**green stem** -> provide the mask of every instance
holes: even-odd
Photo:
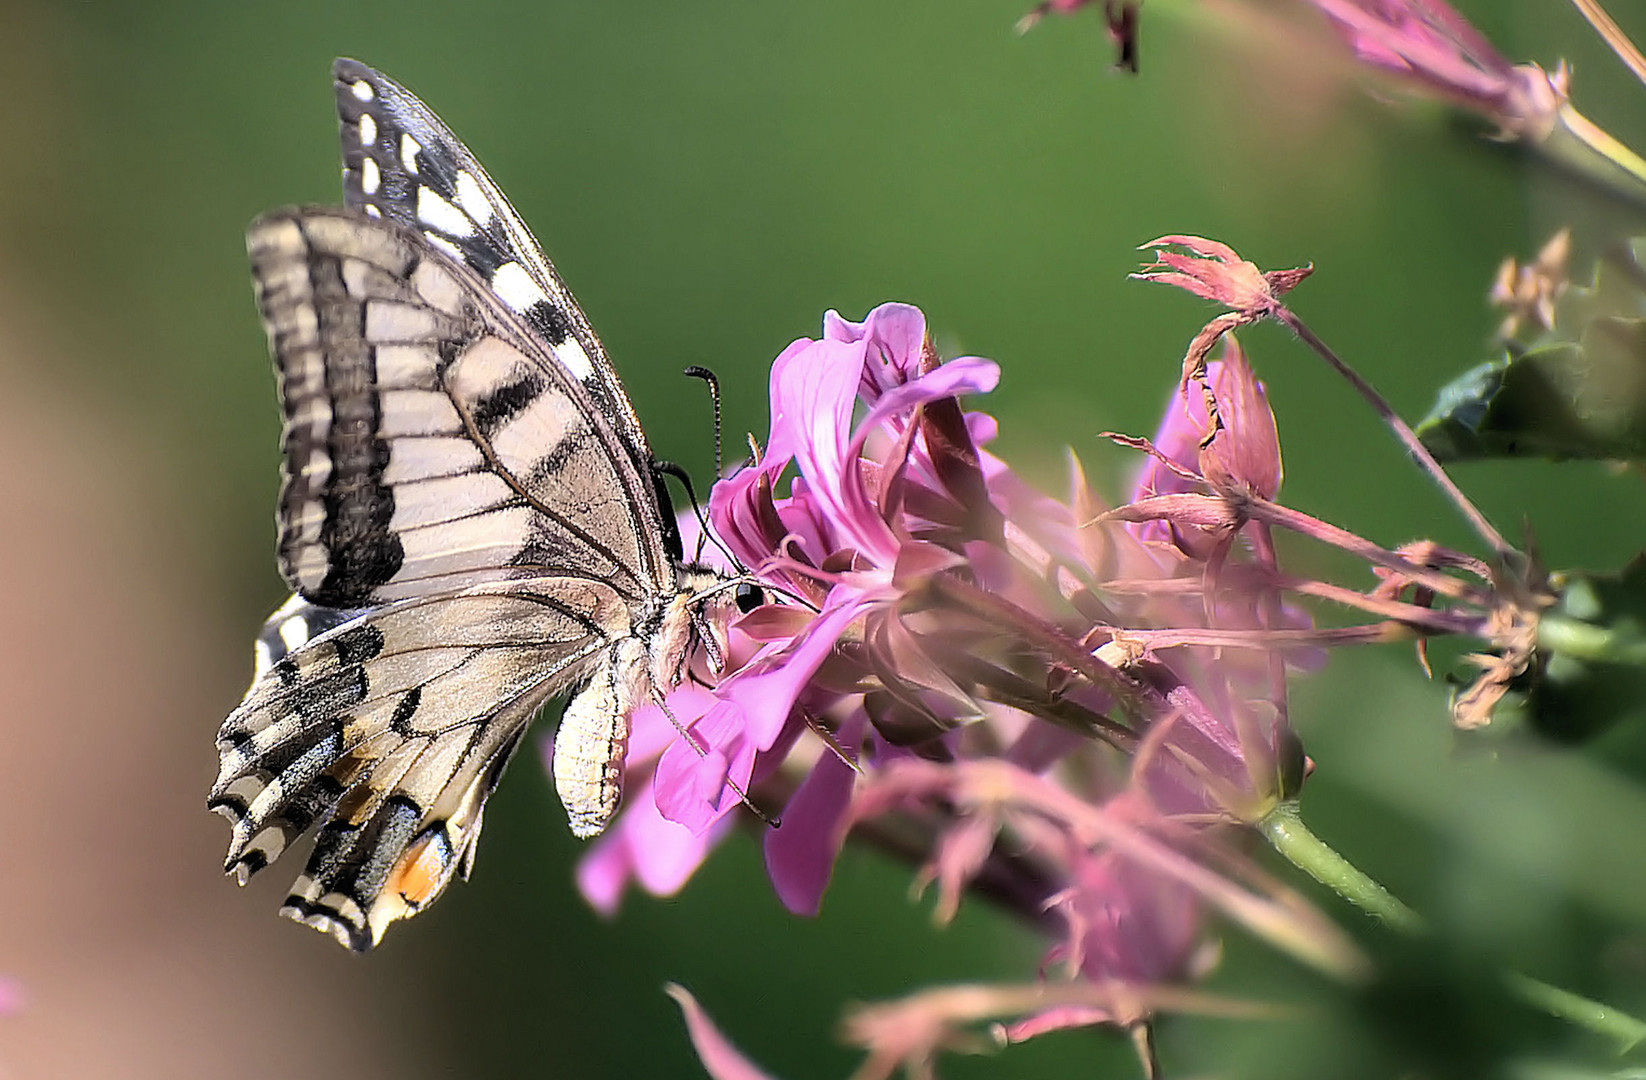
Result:
[[[1442,491],[1501,560],[1515,553],[1514,549],[1457,486],[1411,428],[1378,391],[1343,360],[1293,312],[1283,305],[1276,304],[1270,316],[1293,332],[1356,390],[1373,409],[1412,456],[1418,465]]]
[[[1416,936],[1426,932],[1421,917],[1328,846],[1302,822],[1296,802],[1280,803],[1256,824],[1258,828],[1280,854],[1314,878],[1400,933]],[[1646,1021],[1609,1006],[1511,970],[1504,974],[1505,986],[1524,1003],[1616,1043],[1618,1054],[1627,1053],[1646,1041]]]
[[[1646,1023],[1611,1006],[1591,1000],[1516,972],[1507,972],[1505,982],[1510,991],[1527,1004],[1603,1037],[1615,1040],[1618,1054],[1628,1053],[1646,1039]]]
[[[1545,156],[1639,205],[1646,204],[1646,161],[1568,104],[1559,109],[1553,126],[1543,138],[1532,143]]]
[[[1375,881],[1351,864],[1312,832],[1302,821],[1295,802],[1282,802],[1257,823],[1258,829],[1278,852],[1294,865],[1343,897],[1397,931],[1413,935],[1424,932],[1423,922],[1417,914]]]
[[[1642,665],[1646,663],[1646,644],[1635,637],[1620,635],[1609,629],[1579,620],[1547,613],[1538,623],[1538,642],[1540,647],[1578,659],[1593,662]]]

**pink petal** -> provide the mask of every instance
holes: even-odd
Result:
[[[774,1080],[771,1076],[754,1065],[722,1034],[692,995],[678,984],[665,984],[665,990],[680,1006],[695,1050],[705,1069],[713,1080]]]
[[[771,747],[786,726],[795,700],[830,653],[847,626],[861,613],[862,603],[835,599],[835,605],[813,621],[786,651],[774,652],[729,678],[716,689],[717,702],[692,729],[702,742],[720,754],[714,762],[707,761],[682,739],[676,739],[659,760],[656,777],[657,803],[664,816],[696,830],[706,828],[736,805],[735,796],[726,799],[723,786],[727,778],[746,790],[756,752]],[[713,796],[707,792],[705,778],[714,775],[721,786]]]
[[[763,845],[767,871],[779,900],[795,915],[816,916],[845,833],[844,822],[857,775],[853,769],[830,750],[825,751],[783,809],[781,827],[766,831]],[[859,715],[853,732],[842,731],[842,744],[852,748],[860,743],[864,719]]]
[[[824,339],[864,344],[864,353],[861,374],[861,391],[865,400],[872,403],[882,392],[918,376],[926,340],[926,319],[918,307],[890,301],[870,311],[862,323],[851,323],[832,311],[825,315]]]
[[[725,832],[708,830],[700,835],[659,815],[649,779],[640,789],[631,792],[619,817],[591,846],[577,866],[576,879],[579,890],[594,909],[606,917],[615,914],[628,883],[633,880],[652,895],[671,896],[683,886]]]

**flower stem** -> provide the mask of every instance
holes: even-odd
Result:
[[[1510,555],[1514,549],[1460,490],[1411,429],[1380,394],[1344,361],[1300,319],[1286,307],[1278,305],[1272,315],[1290,329],[1354,387],[1369,404],[1413,456],[1421,467],[1451,500],[1475,530],[1499,557]]]
[[[1646,1022],[1603,1003],[1597,1002],[1511,970],[1505,976],[1505,982],[1510,992],[1527,1004],[1603,1037],[1616,1040],[1619,1055],[1629,1052],[1646,1039]]]
[[[1295,802],[1280,803],[1257,824],[1260,831],[1277,851],[1299,868],[1395,930],[1414,937],[1427,932],[1421,917],[1315,836],[1302,821]],[[1646,1022],[1607,1004],[1590,999],[1514,971],[1505,971],[1503,978],[1510,992],[1527,1005],[1616,1042],[1618,1054],[1628,1053],[1646,1040]]]
[[[1302,821],[1295,802],[1281,802],[1257,823],[1258,830],[1282,856],[1332,890],[1392,928],[1406,934],[1420,934],[1424,928],[1421,917],[1372,879],[1351,864],[1314,834]]]
[[[1548,158],[1638,205],[1646,203],[1646,161],[1629,148],[1568,104],[1561,107],[1548,134],[1533,144]]]
[[[1642,83],[1646,85],[1646,60],[1614,20],[1605,11],[1597,0],[1573,0],[1574,5],[1619,58]]]

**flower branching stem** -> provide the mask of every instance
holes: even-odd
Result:
[[[1278,304],[1272,313],[1274,318],[1288,328],[1319,355],[1362,396],[1411,454],[1421,468],[1455,505],[1478,534],[1501,560],[1516,551],[1461,491],[1412,430],[1380,394],[1288,308]]]
[[[1422,936],[1428,928],[1420,916],[1327,845],[1303,823],[1294,801],[1277,805],[1257,826],[1275,849],[1296,866],[1393,929],[1408,936]],[[1615,1042],[1618,1054],[1626,1053],[1646,1040],[1646,1022],[1607,1004],[1593,1000],[1512,970],[1503,973],[1505,987],[1525,1004]]]

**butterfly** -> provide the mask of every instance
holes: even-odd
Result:
[[[281,910],[359,952],[376,945],[388,924],[419,912],[472,868],[485,802],[541,705],[570,690],[555,741],[553,777],[576,836],[597,835],[617,810],[631,713],[681,682],[698,650],[713,670],[724,665],[727,621],[763,602],[759,587],[683,561],[668,494],[637,417],[598,338],[532,235],[469,151],[424,103],[385,75],[351,59],[333,64],[344,164],[345,207],[275,210],[251,224],[246,243],[284,407],[283,480],[277,509],[279,570],[295,595],[269,619],[257,643],[253,684],[219,732],[220,773],[207,802],[234,826],[224,869],[243,883],[311,829],[315,848]]]

